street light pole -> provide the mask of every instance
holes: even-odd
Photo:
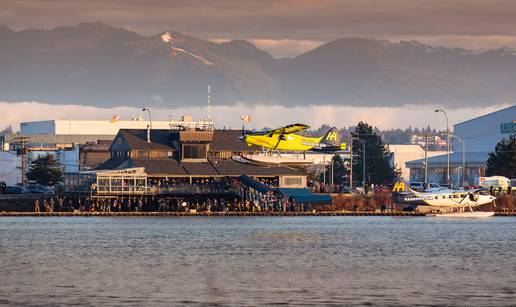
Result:
[[[462,138],[462,165],[462,183],[464,186],[466,172],[465,165],[465,140],[466,139]]]
[[[353,138],[351,135],[350,140],[350,167],[349,184],[349,189],[350,193],[352,193],[353,183]]]
[[[465,139],[461,137],[456,137],[462,144],[462,166],[461,179],[462,185],[464,185],[466,172],[465,167]]]
[[[363,148],[363,184],[364,192],[365,194],[366,184],[366,167],[365,169],[366,157],[365,140],[362,140]]]
[[[424,161],[425,165],[424,172],[424,182],[427,183],[428,183],[428,134],[426,134],[425,137],[425,152]]]
[[[147,132],[147,142],[150,143],[151,143],[150,134],[152,130],[152,121],[150,109],[149,109],[145,107],[141,109],[143,112],[147,111],[149,115],[149,124]]]
[[[366,147],[366,143],[365,139],[360,139],[359,136],[369,136],[372,134],[352,134],[351,137],[351,144],[353,141],[353,139],[355,139],[360,142],[362,143],[363,153],[362,151],[363,159],[363,164],[362,168],[363,178],[363,187],[365,192],[366,182]],[[351,177],[350,181],[352,179]]]
[[[446,120],[447,138],[447,183],[451,188],[450,173],[450,138],[449,121],[446,112],[442,109],[438,109],[434,111],[437,112],[442,112],[444,115]]]

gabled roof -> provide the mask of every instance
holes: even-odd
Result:
[[[147,129],[120,129],[119,133],[126,141],[128,146],[133,150],[162,150],[173,151],[172,142],[171,137],[170,130],[162,129],[155,129],[151,130],[150,137],[151,141],[149,144],[147,141]]]
[[[126,140],[127,144],[131,149],[138,150],[162,150],[173,151],[174,149],[172,142],[173,140],[172,131],[167,129],[155,129],[151,130],[151,143],[147,142],[147,129],[120,129],[119,134]],[[243,150],[246,151],[252,151],[259,150],[259,147],[255,146],[248,146],[238,138],[243,133],[239,130],[214,130],[213,139],[210,145],[210,151],[228,151],[239,152]]]
[[[102,163],[98,166],[97,166],[96,170],[110,170],[115,169],[121,165],[129,159],[127,158],[110,158],[110,159]]]
[[[130,158],[131,162],[131,167],[144,167],[147,174],[151,176],[187,176],[188,174],[178,161],[173,159],[150,159],[134,158]]]
[[[99,166],[96,170],[104,170],[122,168],[127,168],[144,167],[146,173],[150,176],[238,176],[242,175],[255,176],[280,176],[284,175],[299,176],[306,175],[297,169],[281,166],[272,166],[268,167],[241,163],[230,159],[211,160],[207,162],[185,162],[181,163],[177,160],[173,159],[126,158],[111,158]]]
[[[213,167],[211,163],[207,162],[182,162],[183,167],[189,174],[194,175],[208,175],[215,176],[219,175],[219,174],[215,168]]]
[[[242,141],[238,139],[242,134],[242,130],[215,130],[214,133],[212,142],[210,145],[210,151],[231,151],[235,152],[248,151],[252,151],[259,150],[259,147],[255,146],[249,146]]]
[[[468,123],[482,118],[491,116],[495,116],[500,113],[510,112],[512,111],[516,111],[516,105],[512,106],[510,106],[506,108],[502,109],[486,114],[470,119],[456,124],[454,124],[454,127],[463,125]]]
[[[290,175],[304,175],[302,172],[296,169],[283,166],[269,166],[271,167],[247,164],[235,161],[231,159],[219,159],[211,161],[213,165],[218,171],[222,175],[238,176],[242,175],[255,176],[267,176]]]

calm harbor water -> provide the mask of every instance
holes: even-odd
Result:
[[[516,304],[516,219],[500,217],[482,220],[450,220],[426,218],[360,217],[195,217],[173,218],[145,217],[103,217],[33,218],[6,217],[0,219],[0,304],[25,305],[130,305],[139,306],[162,305],[211,304],[240,306],[281,304],[304,305],[448,305],[507,306]]]

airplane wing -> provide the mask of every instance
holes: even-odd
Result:
[[[300,131],[305,130],[310,128],[310,126],[304,124],[296,123],[297,124],[292,124],[279,128],[271,130],[270,132],[282,134],[290,134],[295,133]]]

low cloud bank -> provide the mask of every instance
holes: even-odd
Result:
[[[243,103],[233,106],[218,106],[212,107],[212,116],[217,128],[242,128],[241,115],[250,114],[253,118],[251,123],[246,125],[246,129],[253,128],[274,127],[294,123],[305,123],[315,127],[325,124],[340,127],[355,125],[358,121],[364,121],[382,129],[416,127],[425,127],[429,125],[434,128],[445,129],[446,123],[442,114],[435,114],[434,109],[443,107],[417,106],[410,105],[399,107],[362,107],[340,106],[310,106],[288,107],[276,105],[267,105],[247,106]],[[142,116],[147,119],[147,114],[142,113],[140,108],[128,107],[102,108],[78,105],[55,105],[38,102],[0,102],[0,130],[11,124],[13,130],[18,131],[20,122],[55,119],[68,119],[109,120],[115,115],[119,115],[121,120],[129,120],[133,118]],[[178,119],[182,115],[192,115],[195,120],[207,118],[207,107],[182,107],[180,108],[151,108],[153,120],[167,120],[171,118]],[[510,104],[502,104],[492,106],[455,109],[446,109],[451,125],[510,106]]]

